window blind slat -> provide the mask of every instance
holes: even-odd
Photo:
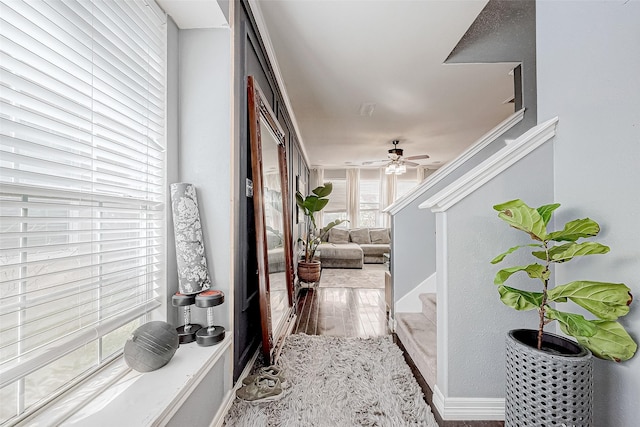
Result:
[[[51,197],[53,193],[60,198],[65,198],[71,200],[83,200],[95,202],[111,203],[130,206],[141,204],[155,205],[162,204],[163,199],[157,195],[145,194],[146,197],[135,197],[131,195],[123,196],[115,196],[108,194],[87,193],[79,190],[59,188],[53,189],[20,183],[18,184],[14,183],[0,182],[0,193],[8,195],[16,195],[27,194],[33,197],[40,197],[44,198]]]
[[[20,345],[22,349],[22,356],[40,347],[56,340],[56,336],[61,335],[55,331],[63,330],[67,333],[75,333],[86,328],[88,324],[96,324],[115,314],[123,312],[147,299],[145,298],[135,298],[136,294],[127,295],[118,294],[116,298],[102,298],[89,300],[92,303],[86,303],[73,307],[66,307],[30,320],[22,322],[20,326],[28,332],[24,339],[4,339],[0,341],[0,353],[11,354],[13,349]],[[0,332],[4,336],[11,335],[15,328],[10,328]],[[20,357],[20,351],[15,351],[15,357]],[[6,357],[5,361],[10,361],[12,357]]]
[[[99,287],[102,293],[101,298],[109,297],[112,294],[120,293],[119,288],[125,287],[128,289],[137,289],[148,286],[148,283],[141,283],[132,287],[131,282],[145,278],[152,277],[159,280],[160,270],[153,273],[145,272],[136,276],[128,275],[123,279],[119,278],[125,275],[120,272],[117,276],[109,278],[109,280],[92,281],[89,279],[73,282],[73,286],[81,289],[75,294],[78,296],[94,292]],[[61,300],[67,300],[69,296],[68,290],[64,288],[58,289],[54,287],[48,287],[46,292],[34,293],[30,296],[28,306],[24,298],[21,298],[24,294],[17,295],[0,300],[0,316],[10,315],[28,307],[32,309],[47,305],[51,305]],[[14,326],[5,328],[7,331]],[[0,326],[6,323],[0,322]]]
[[[88,281],[96,280],[100,283],[107,283],[120,275],[124,275],[136,272],[153,277],[162,270],[160,260],[148,261],[145,263],[141,263],[131,266],[123,265],[118,269],[111,271],[102,273],[97,279],[89,269],[79,270],[74,271],[73,280],[71,280],[67,277],[58,278],[56,277],[67,273],[66,271],[59,274],[52,274],[44,276],[49,282],[35,290],[21,292],[17,290],[13,293],[4,295],[0,299],[1,304],[5,305],[9,305],[14,303],[15,298],[20,298],[28,294],[37,298],[40,294],[50,292],[54,290],[65,290],[77,288]],[[13,287],[23,279],[8,281],[4,283]],[[23,307],[28,307],[31,302],[23,301],[19,303]]]
[[[54,361],[94,340],[99,338],[118,328],[122,325],[141,316],[152,311],[161,305],[158,301],[154,300],[140,305],[100,323],[94,327],[84,330],[80,333],[71,334],[67,336],[61,337],[58,341],[50,343],[42,348],[36,353],[32,352],[28,357],[22,357],[19,363],[5,363],[0,369],[0,388],[7,386],[37,370],[43,366]]]
[[[16,411],[0,412],[0,424],[11,423],[11,418],[44,396],[57,394],[40,375],[50,370],[49,365],[62,357],[83,357],[82,366],[97,369],[101,360],[124,343],[133,326],[144,320],[147,313],[161,306],[159,298],[165,286],[165,216],[166,186],[165,119],[166,17],[152,0],[0,0],[0,389],[19,380]],[[89,344],[109,334],[103,345]],[[60,375],[72,380],[77,373]]]

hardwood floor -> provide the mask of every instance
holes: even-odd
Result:
[[[352,337],[370,337],[388,335],[392,333],[388,328],[384,289],[344,288],[333,287],[329,288],[316,287],[300,290],[297,309],[297,319],[292,333],[304,333],[310,335],[326,335]],[[430,405],[440,427],[502,427],[505,423],[497,421],[443,421],[433,406],[431,391],[402,345],[394,334],[394,341],[402,350],[406,360],[423,391],[425,400]]]
[[[316,287],[301,290],[297,309],[298,317],[292,333],[304,333],[310,335],[326,335],[350,337],[371,337],[391,334],[387,322],[383,289],[339,288],[324,288]]]

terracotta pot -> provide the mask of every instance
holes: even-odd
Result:
[[[318,282],[320,280],[321,266],[320,261],[313,261],[309,262],[299,261],[298,266],[298,277],[301,282],[312,283]]]

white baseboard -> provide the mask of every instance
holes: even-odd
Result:
[[[433,391],[433,403],[443,420],[457,420],[461,421],[468,420],[484,421],[497,420],[504,421],[505,398],[463,398],[445,397],[436,384]]]
[[[253,355],[247,363],[234,386],[225,396],[221,404],[219,409],[209,427],[222,427],[226,415],[230,409],[236,397],[236,391],[243,385],[242,380],[249,375],[258,356],[260,351],[260,347],[258,347]]]
[[[395,313],[418,313],[422,311],[422,304],[418,296],[423,293],[436,293],[436,273],[434,273],[418,285],[412,290],[401,298],[395,303]]]

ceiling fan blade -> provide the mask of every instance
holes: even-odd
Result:
[[[414,162],[408,161],[404,161],[404,165],[405,164],[409,166],[413,166],[416,167],[421,165],[419,164]]]
[[[388,159],[382,159],[384,160],[379,160],[365,161],[361,163],[361,165],[366,166],[366,165],[370,165],[376,163],[385,163],[389,161]]]
[[[406,157],[403,158],[406,160],[417,160],[426,159],[430,158],[430,156],[426,154],[422,154],[424,155],[418,155]]]

